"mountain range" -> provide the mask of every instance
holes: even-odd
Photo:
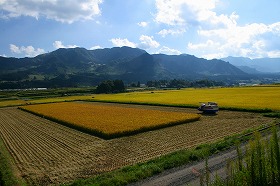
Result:
[[[261,58],[253,59],[241,57],[232,57],[230,56],[226,58],[222,58],[221,60],[226,61],[230,63],[244,71],[250,74],[267,73],[280,73],[280,58]]]
[[[32,58],[14,58],[0,57],[0,88],[16,88],[39,87],[83,86],[96,85],[104,80],[111,79],[120,79],[127,83],[135,82],[139,81],[144,83],[150,80],[171,79],[179,78],[182,79],[204,79],[208,78],[217,79],[223,79],[250,78],[249,74],[229,63],[219,59],[208,60],[185,54],[180,55],[150,54],[143,50],[137,48],[123,47],[108,48],[92,50],[88,50],[84,48],[62,48],[49,53],[42,54]]]

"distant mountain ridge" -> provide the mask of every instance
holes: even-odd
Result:
[[[43,86],[80,86],[95,85],[106,79],[121,79],[127,82],[133,82],[138,81],[145,82],[150,80],[169,79],[179,78],[190,79],[225,76],[246,76],[247,74],[229,63],[221,60],[214,59],[208,60],[190,55],[179,55],[149,54],[145,51],[137,48],[123,47],[108,48],[92,50],[88,50],[84,48],[70,48],[68,49],[62,48],[49,53],[39,55],[33,58],[10,58],[0,57],[0,83],[7,82],[11,84],[20,82],[24,86],[31,83],[36,83]]]
[[[154,56],[155,60],[159,62],[165,69],[167,69],[171,72],[176,74],[180,74],[182,77],[186,78],[190,76],[205,76],[234,75],[244,75],[245,73],[239,69],[232,65],[227,62],[225,62],[221,60],[214,59],[210,60],[207,60],[202,58],[198,58],[192,55],[182,54],[184,55],[173,55],[157,54],[152,55]]]
[[[226,61],[230,63],[235,66],[239,67],[243,67],[244,70],[246,71],[246,69],[244,67],[248,67],[252,69],[251,73],[279,73],[280,71],[280,58],[261,58],[253,59],[241,57],[232,57],[230,56],[226,58],[222,58],[221,60]],[[256,70],[255,71],[255,72],[252,71]]]

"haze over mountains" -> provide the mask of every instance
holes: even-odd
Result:
[[[265,63],[257,61],[257,66],[251,65],[254,61],[247,62],[244,58],[225,58],[226,62],[218,59],[208,60],[185,54],[180,55],[150,54],[143,50],[137,48],[123,47],[115,47],[113,48],[107,48],[103,49],[89,50],[82,48],[70,48],[68,49],[62,48],[55,51],[37,56],[33,58],[10,58],[0,57],[0,84],[0,88],[14,88],[20,86],[20,88],[29,87],[75,86],[81,86],[96,85],[104,80],[111,79],[121,79],[127,83],[135,82],[139,81],[145,83],[150,80],[171,79],[203,79],[226,80],[247,79],[252,78],[252,76],[231,64],[239,66],[257,67],[256,74],[260,64]],[[275,59],[275,61],[270,60],[269,64],[275,64],[272,72],[276,72],[279,64],[279,60]]]
[[[241,69],[246,72],[251,73],[279,73],[280,71],[280,58],[261,58],[253,59],[241,57],[230,57],[220,59],[226,61],[227,61]]]

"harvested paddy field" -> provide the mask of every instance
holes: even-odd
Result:
[[[245,130],[273,122],[273,118],[266,118],[259,114],[246,112],[221,111],[216,115],[211,116],[207,115],[202,115],[199,121],[179,125],[147,132],[131,136],[107,140],[83,133],[20,110],[15,108],[2,108],[0,111],[0,135],[13,158],[21,176],[25,178],[29,184],[46,185],[63,183],[82,178],[93,176],[97,174],[110,171],[124,166],[133,164],[151,159],[177,150],[190,148],[203,143],[212,142],[235,133],[239,133]],[[132,105],[118,105],[124,107],[129,107],[145,109],[191,113],[197,113],[196,109],[164,107]],[[86,104],[107,105],[111,104],[99,103],[88,103]]]

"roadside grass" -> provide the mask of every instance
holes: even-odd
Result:
[[[13,161],[1,138],[0,139],[0,186],[11,186],[20,185],[25,186],[26,184],[22,179],[15,175],[15,168],[12,162]]]
[[[135,165],[127,166],[117,170],[102,174],[96,176],[91,178],[85,179],[77,180],[71,183],[64,185],[79,186],[85,185],[98,186],[107,186],[116,185],[120,186],[135,182],[152,176],[160,173],[165,170],[177,167],[182,166],[191,162],[201,160],[208,157],[212,155],[228,149],[232,147],[236,144],[236,140],[242,142],[247,141],[252,138],[251,134],[256,130],[263,130],[269,128],[262,126],[257,129],[253,130],[247,130],[240,134],[239,134],[224,138],[225,139],[209,144],[203,144],[191,149],[177,151],[151,160],[143,163],[139,163]]]
[[[269,186],[280,185],[280,157],[279,138],[277,135],[278,130],[276,126],[273,126],[270,133],[272,134],[270,138],[267,137],[262,140],[260,132],[255,132],[252,138],[246,146],[245,153],[243,154],[240,149],[240,144],[236,144],[236,148],[238,156],[236,160],[229,161],[226,172],[227,172],[227,178],[223,179],[217,175],[216,175],[215,179],[211,182],[205,178],[210,172],[207,169],[207,161],[205,167],[206,173],[200,176],[202,177],[199,179],[204,181],[200,185],[223,186],[233,186],[237,185],[248,186],[253,186],[258,185]]]

